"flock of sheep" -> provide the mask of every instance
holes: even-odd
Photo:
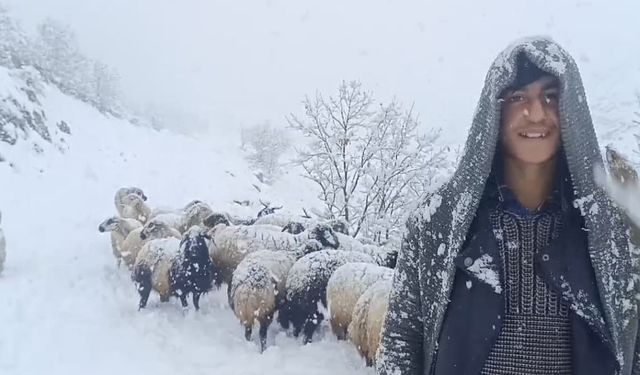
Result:
[[[164,303],[171,297],[179,297],[183,307],[188,307],[187,297],[191,295],[195,310],[199,309],[200,295],[226,283],[229,305],[244,328],[246,340],[251,340],[254,323],[259,325],[260,351],[266,348],[267,330],[275,317],[283,329],[292,329],[295,338],[302,334],[304,343],[309,343],[328,310],[331,328],[339,339],[350,339],[370,365],[374,363],[397,257],[397,250],[363,243],[350,236],[346,224],[341,220],[322,221],[299,217],[288,217],[275,212],[276,208],[265,207],[254,219],[238,218],[223,212],[215,212],[206,203],[196,200],[175,211],[152,209],[146,202],[147,197],[141,189],[132,187],[118,189],[114,200],[118,215],[107,219],[99,225],[99,232],[110,232],[113,253],[119,266],[123,262],[131,269],[132,278],[140,296],[139,309],[145,308],[152,289]]]

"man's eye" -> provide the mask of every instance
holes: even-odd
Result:
[[[544,97],[546,103],[553,103],[558,101],[558,94],[554,92],[549,92],[551,93],[546,93]]]
[[[524,96],[520,94],[511,94],[507,99],[508,102],[511,103],[516,103],[524,101]]]

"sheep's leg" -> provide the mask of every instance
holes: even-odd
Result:
[[[374,364],[372,359],[367,356],[366,361],[366,366],[368,367],[372,367]]]
[[[151,288],[145,288],[139,285],[138,289],[140,296],[139,306],[139,310],[145,308],[147,304],[149,296],[150,296]]]
[[[134,277],[140,297],[139,306],[139,310],[145,308],[152,288],[151,271],[148,266],[139,266],[134,271]]]
[[[259,332],[261,349],[261,354],[266,349],[267,341],[267,335],[268,329],[273,319],[273,314],[270,314],[264,318],[264,320],[260,322],[260,328]]]
[[[170,298],[170,296],[165,294],[161,294],[160,297],[160,301],[164,303],[169,302]]]
[[[252,330],[252,326],[250,325],[245,325],[245,338],[247,341],[251,341]]]
[[[198,292],[194,292],[193,295],[193,304],[196,310],[199,310],[200,308],[199,303],[200,295],[202,295]]]
[[[307,344],[307,343],[311,342],[314,333],[317,327],[324,318],[323,314],[319,312],[315,312],[310,318],[306,320],[303,330],[303,344]]]
[[[280,308],[278,312],[278,317],[277,319],[279,323],[282,327],[283,329],[288,330],[289,329],[290,321],[288,311],[288,306],[286,302],[284,302],[282,306]]]
[[[301,325],[294,324],[294,329],[293,334],[295,338],[299,337],[300,333],[302,330],[303,326]]]
[[[183,308],[187,308],[188,306],[187,298],[187,294],[185,293],[181,293],[179,297]]]

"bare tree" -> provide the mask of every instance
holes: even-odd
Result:
[[[427,135],[418,135],[418,121],[412,110],[404,111],[397,101],[374,110],[372,94],[364,90],[358,81],[341,83],[336,98],[325,99],[318,93],[313,100],[308,97],[304,100],[305,112],[304,118],[292,115],[287,119],[291,127],[299,131],[309,140],[307,147],[297,150],[296,162],[303,167],[306,177],[316,183],[321,189],[320,197],[325,205],[327,218],[342,218],[349,223],[353,236],[364,235],[380,242],[388,239],[391,232],[397,229],[406,216],[407,210],[425,194],[426,184],[417,183],[422,179],[428,180],[442,155],[435,150],[434,144],[440,133],[431,130]]]

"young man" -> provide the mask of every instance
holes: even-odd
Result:
[[[460,164],[452,179],[425,202],[422,209],[408,221],[406,237],[398,264],[377,362],[377,374],[436,374],[525,374],[637,374],[640,370],[637,349],[638,324],[636,270],[628,235],[621,213],[594,182],[593,170],[602,160],[578,70],[570,55],[551,40],[529,39],[510,46],[500,54],[489,71]]]

